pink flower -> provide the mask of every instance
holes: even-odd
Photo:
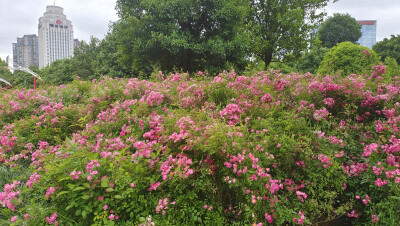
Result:
[[[110,220],[114,220],[115,216],[116,215],[112,214],[108,217]]]
[[[229,121],[228,120],[228,125],[234,125],[239,121],[240,117],[240,113],[242,113],[242,111],[237,104],[228,104],[224,110],[220,112],[220,116],[223,117],[227,118]]]
[[[45,195],[47,199],[49,199],[51,194],[53,194],[54,193],[56,189],[53,187],[49,187],[51,188],[48,188]]]
[[[25,214],[24,216],[25,220],[31,219],[30,218],[29,214]]]
[[[130,185],[131,188],[134,188],[135,186],[134,182],[133,184],[132,182]]]
[[[54,222],[54,225],[58,225],[58,222],[56,221],[57,215],[56,211],[55,213],[53,213],[51,217],[46,217],[46,222],[49,224],[53,224]]]
[[[13,223],[17,220],[17,216],[13,216],[11,219],[12,224]]]
[[[103,210],[107,210],[108,209],[108,205],[106,204],[104,205],[103,206]]]
[[[328,117],[329,113],[329,111],[325,108],[324,108],[320,110],[316,110],[313,116],[313,118],[317,121],[321,121],[319,120],[326,119]]]
[[[296,191],[297,196],[300,200],[301,198],[301,200],[304,204],[304,199],[307,199],[307,197],[306,193],[300,191]]]
[[[332,107],[333,106],[335,102],[334,99],[330,98],[325,98],[324,101],[324,103],[330,107]]]
[[[82,173],[81,171],[74,171],[70,173],[70,175],[72,178],[72,180],[79,179],[79,175],[83,174]]]
[[[354,210],[351,211],[351,212],[347,214],[348,217],[352,217],[357,218],[360,216],[354,212],[356,211]]]
[[[256,198],[253,194],[252,197],[251,201],[254,205],[257,201]]]
[[[375,181],[375,185],[379,187],[380,187],[387,184],[389,182],[385,180],[383,180],[380,178],[379,178]]]
[[[155,182],[151,184],[149,190],[150,191],[155,190],[153,191],[157,190],[157,189],[160,185],[162,183],[158,182]]]
[[[269,213],[265,213],[265,217],[269,224],[270,222],[270,224],[273,223],[273,216],[268,214]]]
[[[374,223],[375,223],[379,222],[380,219],[378,219],[380,218],[375,215],[371,215],[371,220],[372,218],[371,222]]]

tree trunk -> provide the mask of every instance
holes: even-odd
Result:
[[[265,64],[265,70],[267,69],[270,64],[272,60],[273,53],[273,49],[272,48],[268,48],[265,53],[264,55],[264,59],[263,60]]]

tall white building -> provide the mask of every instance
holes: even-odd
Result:
[[[73,56],[74,44],[73,27],[71,21],[67,20],[66,15],[63,14],[63,8],[56,6],[47,6],[46,11],[43,16],[39,18],[38,32],[39,44],[39,69],[47,66],[54,61],[60,59],[69,58]]]

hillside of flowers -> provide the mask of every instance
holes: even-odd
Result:
[[[215,77],[201,73],[191,76],[181,73],[165,75],[160,72],[148,80],[103,78],[89,82],[76,80],[69,84],[35,90],[0,90],[0,216],[0,224],[25,225],[208,225],[329,224],[350,223],[356,225],[376,224],[383,225],[396,225],[400,220],[400,78],[382,79],[382,69],[377,66],[371,75],[351,75],[347,77],[292,74],[285,75],[273,70],[242,76],[233,71],[222,73]]]

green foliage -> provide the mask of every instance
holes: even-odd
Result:
[[[169,72],[182,69],[183,71],[191,73],[206,70],[215,73],[224,69],[229,69],[232,65],[238,68],[244,68],[245,62],[244,58],[248,52],[246,48],[248,41],[243,28],[244,18],[246,14],[246,8],[243,0],[215,0],[211,1],[171,0],[159,2],[148,0],[137,1],[131,0],[117,0],[117,9],[121,20],[114,25],[117,40],[120,53],[119,60],[137,76],[141,72],[149,75],[156,67]]]
[[[386,57],[384,63],[386,66],[386,71],[385,76],[389,78],[394,78],[396,76],[400,76],[400,67],[395,59],[391,57]]]
[[[351,74],[367,74],[371,72],[372,66],[377,65],[379,62],[378,55],[374,51],[370,50],[366,47],[360,46],[358,44],[354,44],[350,42],[344,42],[338,44],[329,50],[324,57],[317,71],[319,73],[324,75],[333,74],[340,74],[343,76],[347,76]]]
[[[400,63],[400,35],[395,36],[391,35],[390,39],[386,38],[385,38],[381,41],[377,43],[373,46],[373,50],[382,57],[382,61],[385,61],[387,57],[391,57],[395,59],[399,65]]]
[[[57,60],[51,63],[51,65],[41,69],[41,76],[46,84],[51,85],[56,85],[65,84],[70,82],[73,81],[73,72],[74,70],[71,63],[71,59],[63,59],[61,60]]]
[[[326,53],[330,50],[329,49],[324,47],[320,47],[314,46],[307,52],[302,55],[297,64],[296,67],[298,70],[304,73],[309,72],[314,74],[317,70]]]
[[[249,21],[249,29],[252,36],[252,44],[254,48],[255,55],[264,61],[266,69],[274,57],[281,58],[286,54],[291,53],[299,57],[302,51],[306,49],[311,40],[310,31],[315,28],[318,23],[322,20],[324,13],[317,13],[317,10],[323,8],[329,0],[309,0],[287,1],[283,2],[279,0],[268,1],[264,0],[258,1],[250,0],[251,10]]]
[[[331,17],[330,17],[323,23],[318,32],[320,41],[321,39],[323,47],[332,48],[337,44],[343,42],[349,42],[356,43],[361,36],[361,25],[358,24],[355,18],[352,17],[348,14],[335,14]]]

